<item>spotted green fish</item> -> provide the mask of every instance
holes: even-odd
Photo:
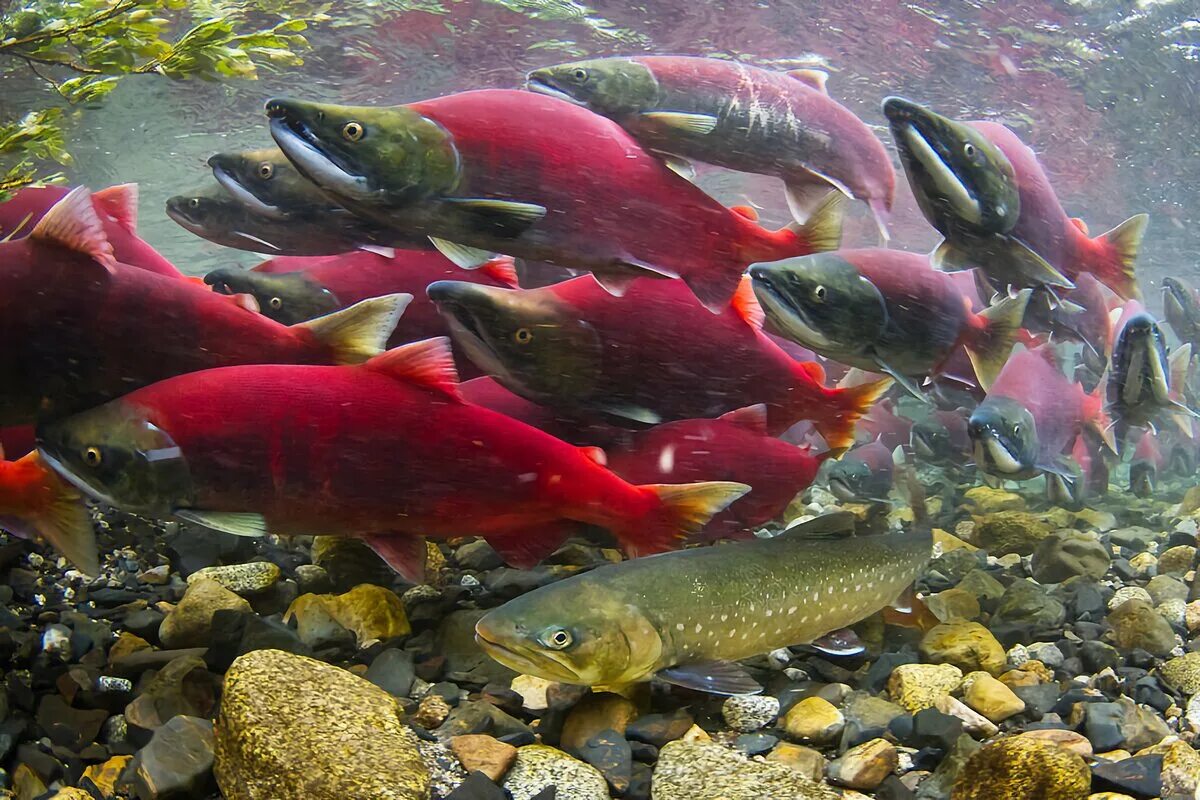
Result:
[[[750,694],[762,689],[735,661],[790,645],[810,643],[855,623],[893,603],[918,576],[931,555],[932,533],[923,522],[906,532],[858,536],[846,535],[854,519],[844,511],[808,522],[776,538],[686,550],[606,566],[545,586],[511,601],[482,617],[476,627],[476,640],[493,659],[517,671],[565,683],[619,687],[657,677],[672,683],[718,694]]]

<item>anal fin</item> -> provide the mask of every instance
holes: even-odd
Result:
[[[669,683],[694,690],[721,695],[742,695],[757,694],[763,692],[763,687],[754,680],[744,668],[735,663],[724,661],[698,661],[673,666],[656,673],[656,677]]]
[[[808,646],[824,654],[840,657],[845,657],[862,654],[866,651],[866,647],[855,632],[849,628],[844,628],[826,634],[810,642]]]
[[[426,564],[428,552],[425,538],[398,532],[372,533],[363,537],[364,542],[395,571],[406,580],[415,584],[425,583]]]
[[[509,566],[519,569],[530,569],[536,566],[560,547],[567,538],[578,530],[579,524],[572,521],[562,520],[505,532],[501,534],[489,534],[484,537]]]

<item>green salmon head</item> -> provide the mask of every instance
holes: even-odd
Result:
[[[330,313],[342,307],[338,299],[331,291],[301,272],[277,273],[264,273],[235,268],[220,268],[207,274],[204,279],[216,292],[229,295],[248,294],[254,296],[263,315],[283,324],[291,325]]]
[[[647,67],[633,60],[620,58],[605,58],[573,62],[535,70],[527,75],[526,88],[535,92],[565,100],[588,108],[605,116],[621,116],[651,109],[656,106],[659,96],[659,86],[653,72]]]
[[[450,133],[437,123],[407,107],[357,107],[315,103],[286,99],[272,99],[265,104],[272,135],[282,151],[303,176],[336,198],[371,207],[393,208],[444,195],[457,187],[461,173],[459,155]]]
[[[833,463],[830,468],[827,480],[830,492],[842,502],[860,502],[867,499],[872,499],[870,487],[872,477],[870,467],[861,461],[845,460]]]
[[[127,511],[162,516],[191,504],[193,497],[192,480],[186,459],[170,435],[153,423],[141,409],[122,399],[62,420],[39,426],[37,433],[38,450],[47,463],[68,481],[93,498]]]
[[[943,235],[951,223],[981,234],[1002,234],[1012,230],[1021,212],[1014,169],[1007,157],[979,131],[969,124],[949,119],[902,98],[890,97],[884,101],[883,109],[912,189],[925,216]]]
[[[288,235],[287,229],[274,224],[274,220],[254,214],[251,210],[219,187],[205,192],[171,197],[166,204],[167,215],[187,230],[207,240],[230,247],[268,254],[282,254],[286,247],[279,237]]]
[[[302,216],[330,208],[334,203],[299,172],[277,147],[250,151],[218,153],[207,160],[217,181],[234,198],[256,214],[283,220],[294,215]]]
[[[554,681],[591,686],[627,684],[647,679],[656,669],[663,652],[663,643],[657,630],[638,608],[596,580],[584,579],[553,584],[521,596],[486,614],[476,624],[476,640],[488,655],[500,663],[521,673],[535,675]]]
[[[801,257],[767,264],[754,264],[750,269],[754,291],[764,311],[776,329],[792,340],[829,357],[863,355],[882,336],[888,321],[887,304],[880,291],[849,262],[835,253]]]
[[[596,385],[601,368],[602,342],[594,328],[580,319],[552,293],[544,290],[513,290],[457,281],[437,281],[427,286],[427,294],[447,321],[454,341],[477,366],[495,377],[508,389],[535,402],[553,400],[564,402],[587,396]]]
[[[990,397],[971,414],[968,423],[968,433],[974,447],[976,464],[979,469],[992,475],[1015,479],[1025,479],[1037,474],[1038,438],[1034,419],[1028,409],[1012,398]]]
[[[1130,490],[1136,497],[1145,498],[1153,496],[1157,470],[1151,462],[1143,460],[1135,460],[1130,465],[1129,474]]]
[[[953,455],[953,445],[949,432],[935,420],[921,420],[914,423],[910,436],[910,444],[915,454],[922,459],[942,459]]]

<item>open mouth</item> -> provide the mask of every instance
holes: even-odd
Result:
[[[932,458],[937,454],[934,448],[928,439],[923,435],[914,432],[911,441],[915,454],[924,458]]]
[[[582,106],[583,104],[572,96],[540,78],[531,75],[527,77],[525,88],[529,91],[563,100],[574,105]]]
[[[38,452],[43,461],[56,473],[81,492],[97,501],[114,507],[118,506],[116,500],[103,488],[90,482],[87,478],[77,473],[50,452],[45,442],[39,439],[37,443]]]
[[[1018,474],[1024,469],[1020,461],[994,432],[990,432],[986,435],[983,443],[987,461],[997,472],[1008,474]]]
[[[798,343],[815,350],[828,351],[835,348],[835,343],[818,330],[805,315],[803,308],[791,302],[788,296],[774,285],[769,274],[765,271],[752,269],[751,273],[755,294],[766,313],[772,321]]]
[[[842,502],[854,502],[859,496],[844,479],[832,476],[829,480],[829,490],[836,498]]]
[[[982,221],[982,210],[978,201],[952,168],[946,162],[916,124],[910,122],[897,129],[897,139],[902,142],[914,161],[919,163],[932,182],[935,189],[941,197],[954,211],[958,216],[969,222],[977,224]]]
[[[282,151],[303,175],[322,189],[352,198],[363,198],[372,195],[366,177],[352,173],[323,148],[323,144],[307,124],[288,115],[282,105],[270,104],[267,109],[271,134]]]

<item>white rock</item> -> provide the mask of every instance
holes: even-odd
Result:
[[[722,707],[722,715],[727,725],[734,730],[744,733],[756,731],[771,723],[778,715],[780,708],[778,699],[768,695],[741,695],[728,697]]]
[[[541,711],[548,709],[547,690],[552,682],[536,676],[528,675],[520,675],[513,679],[510,688],[523,697],[523,707],[530,711]]]
[[[1116,591],[1108,604],[1108,609],[1113,610],[1131,599],[1141,599],[1148,603],[1152,604],[1152,600],[1148,592],[1145,588],[1138,586],[1124,586]]]
[[[1065,659],[1063,654],[1056,644],[1047,642],[1039,642],[1029,646],[1028,651],[1031,658],[1040,661],[1048,667],[1054,669],[1061,666]]]

